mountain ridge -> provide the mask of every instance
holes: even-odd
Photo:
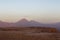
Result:
[[[30,20],[24,19],[23,19],[19,20],[19,21],[15,23],[11,23],[0,21],[0,27],[28,27],[33,26],[38,27],[36,26],[47,27],[53,27],[59,29],[60,29],[60,22],[58,23],[49,24],[45,24],[32,20],[28,21]]]

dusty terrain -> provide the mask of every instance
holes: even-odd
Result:
[[[2,28],[2,29],[0,28],[1,30],[0,30],[0,40],[60,40],[60,33],[57,33],[57,32],[42,32],[39,30],[38,32],[36,30],[38,30],[38,29],[33,28],[31,29],[31,28],[27,28],[27,29],[25,28],[22,29],[22,28],[19,28],[20,30],[17,30],[18,28],[17,29],[16,28],[4,28],[4,29]],[[10,30],[10,29],[14,29],[14,30]],[[32,30],[32,29],[34,29]],[[2,30],[3,29],[3,30]],[[9,29],[9,30],[8,29]],[[15,29],[16,29],[16,30]],[[24,29],[24,30],[23,30]],[[5,31],[4,30],[5,30]],[[8,30],[8,31],[7,30]],[[14,30],[15,30],[15,31]]]

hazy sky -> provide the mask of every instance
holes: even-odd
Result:
[[[10,22],[14,22],[20,20],[20,19],[25,17],[26,18],[33,20],[35,20],[41,22],[45,22],[43,23],[48,22],[60,22],[60,0],[0,0],[0,20]]]

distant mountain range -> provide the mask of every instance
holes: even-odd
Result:
[[[23,19],[15,23],[11,23],[0,21],[0,27],[32,27],[30,26],[37,27],[53,27],[59,29],[60,29],[60,21],[59,23],[49,24],[44,24],[33,20],[29,21],[25,19]]]

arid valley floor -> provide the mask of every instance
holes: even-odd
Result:
[[[27,27],[23,28],[25,27],[21,28],[17,28],[11,27],[13,28],[0,28],[0,40],[60,40],[60,33],[58,32],[54,29],[48,28],[50,29],[46,28],[36,27]],[[47,30],[48,30],[48,31],[47,32]]]

